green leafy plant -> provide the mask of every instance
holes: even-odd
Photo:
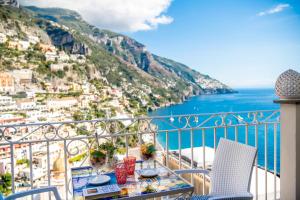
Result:
[[[21,165],[26,164],[26,166],[29,166],[29,159],[23,158],[24,159],[20,159],[16,161],[16,165]]]
[[[145,143],[147,144],[142,144],[141,147],[141,154],[144,160],[148,160],[154,158],[156,151],[155,145],[152,143]]]
[[[78,127],[76,131],[77,135],[90,135],[90,132],[88,131],[86,126],[82,126]]]
[[[9,195],[11,192],[12,181],[12,177],[11,174],[7,173],[0,175],[0,193],[1,193],[5,195]]]
[[[110,158],[113,158],[114,155],[117,149],[118,148],[114,146],[113,142],[108,141],[108,142],[103,143],[99,145],[99,149],[102,150],[103,150],[108,154],[106,155]]]
[[[104,164],[106,161],[106,152],[102,151],[104,150],[96,149],[91,149],[90,152],[90,160],[93,165],[99,163]]]
[[[69,163],[72,163],[80,161],[87,156],[87,153],[84,153],[77,155],[69,159]]]

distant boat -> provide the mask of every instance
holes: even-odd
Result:
[[[239,123],[240,121],[240,123],[244,121],[244,118],[239,115],[236,116],[238,117],[236,117],[238,121]]]
[[[174,122],[175,119],[174,118],[172,112],[171,113],[170,122]]]

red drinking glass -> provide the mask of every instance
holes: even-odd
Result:
[[[123,159],[128,176],[129,175],[134,175],[136,161],[136,157],[132,156],[127,156],[129,157],[126,157]]]
[[[126,183],[127,175],[126,169],[124,163],[119,163],[121,164],[117,164],[115,168],[115,173],[118,185],[119,184],[124,184]]]

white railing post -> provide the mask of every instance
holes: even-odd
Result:
[[[276,100],[275,102],[280,104],[280,123],[281,121],[280,130],[281,135],[280,138],[280,199],[284,199],[295,200],[300,199],[300,99],[295,100]]]
[[[280,138],[280,199],[296,200],[300,198],[300,85],[300,73],[291,69],[289,69],[281,74],[278,78],[276,82],[275,89],[276,95],[281,99],[273,101],[280,104],[280,123],[281,121],[280,130],[281,135]]]

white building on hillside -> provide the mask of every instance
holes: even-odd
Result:
[[[81,87],[83,91],[84,94],[88,94],[92,91],[90,90],[91,84],[89,82],[84,82]]]
[[[30,46],[30,42],[28,41],[19,41],[19,43],[21,47],[20,51],[21,50],[27,50]]]
[[[21,100],[17,100],[17,108],[20,110],[32,110],[36,108],[36,102],[34,100],[30,99],[19,99]]]
[[[21,51],[27,50],[30,46],[30,43],[27,41],[21,41],[17,39],[13,41],[9,41],[8,43],[8,47],[12,49],[17,49]]]
[[[32,77],[33,75],[32,70],[28,69],[22,69],[18,70],[13,70],[12,73],[11,73],[17,83],[22,84],[27,84],[32,82]]]
[[[42,118],[45,117],[45,113],[41,112],[43,111],[37,110],[30,110],[32,111],[27,111],[26,114],[27,115],[29,119],[27,120],[34,122],[38,121],[38,118]]]
[[[58,60],[63,62],[67,61],[71,60],[70,59],[69,55],[64,52],[65,51],[60,51],[58,56]]]
[[[13,101],[12,97],[8,96],[0,96],[0,105],[10,105],[14,103],[16,102],[14,101]]]
[[[56,72],[54,71],[64,70],[64,64],[60,63],[58,64],[51,64],[50,69],[51,71]]]
[[[16,110],[17,108],[16,101],[14,101],[12,97],[6,96],[0,96],[0,111]]]
[[[58,58],[58,56],[56,52],[54,51],[47,51],[45,54],[46,61],[56,61]]]
[[[81,95],[80,98],[80,106],[84,108],[84,107],[88,107],[90,103],[96,100],[95,95]]]
[[[70,97],[63,97],[65,98],[61,98],[51,99],[46,102],[46,104],[48,109],[57,109],[70,107],[78,105],[78,100],[76,98]]]
[[[85,63],[86,59],[87,58],[83,55],[77,54],[72,54],[71,53],[70,58],[72,61],[76,61],[82,64],[83,63]]]
[[[47,105],[39,104],[37,106],[36,104],[36,109],[40,111],[47,111],[48,109],[47,110]]]
[[[26,91],[27,98],[34,98],[36,93],[34,90],[30,90],[32,91]]]
[[[5,43],[7,40],[7,38],[5,34],[1,33],[0,34],[0,43]]]
[[[28,41],[33,44],[36,44],[40,42],[40,41],[39,37],[31,35],[28,36]]]

